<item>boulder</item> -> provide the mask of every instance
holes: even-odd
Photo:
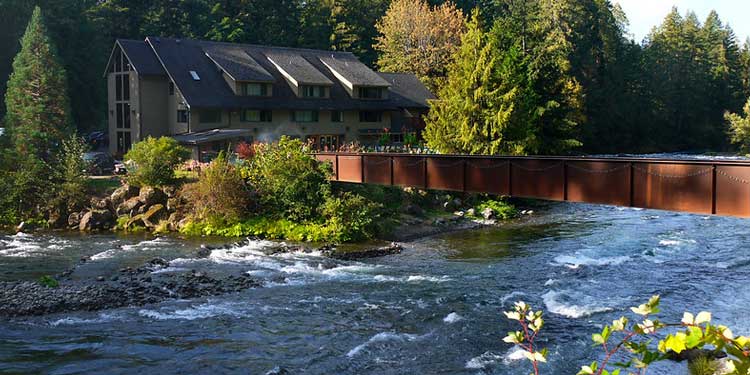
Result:
[[[481,213],[483,218],[486,220],[490,220],[494,219],[496,215],[495,211],[491,208],[490,207],[486,207]]]
[[[415,204],[408,204],[405,208],[405,212],[408,214],[416,216],[422,216],[424,213],[423,209],[419,206]]]
[[[457,198],[454,199],[450,200],[449,200],[443,203],[443,207],[446,211],[451,212],[458,210],[462,207],[463,203],[461,199]]]
[[[109,210],[112,205],[111,201],[112,202],[110,197],[106,197],[102,199],[94,198],[92,198],[90,204],[92,208],[99,210]]]
[[[465,213],[467,217],[468,216],[472,217],[476,216],[476,210],[473,208],[468,208]]]
[[[116,189],[111,195],[110,198],[112,204],[116,206],[126,201],[131,198],[135,197],[139,195],[139,190],[137,187],[127,184],[126,184]]]
[[[148,209],[142,216],[143,220],[147,227],[151,228],[156,226],[161,220],[166,220],[169,214],[165,206],[161,204],[155,204]]]
[[[167,195],[160,189],[152,187],[143,187],[140,191],[138,198],[142,204],[148,207],[152,206],[156,204],[167,204]]]
[[[112,228],[113,224],[113,217],[110,211],[106,210],[92,210],[85,213],[81,219],[79,225],[79,230],[84,231],[88,231],[103,230]]]
[[[163,191],[167,197],[168,198],[174,198],[177,194],[177,188],[174,186],[167,186],[163,188]]]
[[[180,200],[179,199],[175,197],[170,197],[172,198],[168,198],[166,207],[168,211],[172,212],[176,211],[180,204]]]
[[[130,218],[126,224],[124,229],[127,231],[133,231],[138,228],[143,228],[147,227],[146,224],[143,219],[143,214],[133,216],[131,219]]]
[[[117,215],[129,215],[143,205],[143,204],[138,197],[133,197],[129,199],[118,205],[116,211]]]
[[[81,214],[77,212],[74,212],[69,215],[67,221],[68,219],[68,225],[70,228],[74,228],[78,227],[81,219]]]

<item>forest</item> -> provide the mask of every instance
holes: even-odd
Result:
[[[4,96],[14,57],[34,6],[41,7],[67,77],[72,121],[82,133],[105,128],[106,104],[104,69],[115,38],[141,39],[151,35],[350,51],[375,69],[413,71],[440,97],[428,119],[427,140],[438,138],[449,151],[519,154],[720,151],[730,148],[725,112],[739,113],[750,96],[750,41],[740,41],[715,11],[702,20],[688,10],[675,9],[641,42],[628,37],[628,22],[622,10],[608,0],[459,0],[455,3],[439,1],[367,0],[0,0],[0,97]],[[484,124],[486,129],[453,139],[444,133],[446,127],[461,128],[459,117]],[[486,148],[468,149],[460,144],[478,144],[492,138]],[[470,115],[461,115],[455,108],[476,108]],[[6,110],[0,105],[0,119]]]

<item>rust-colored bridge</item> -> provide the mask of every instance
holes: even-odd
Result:
[[[316,159],[333,164],[334,181],[413,187],[427,189],[482,193],[560,201],[595,203],[729,216],[750,217],[750,163],[741,161],[655,159],[635,158],[529,157],[513,157],[364,153],[317,153]]]

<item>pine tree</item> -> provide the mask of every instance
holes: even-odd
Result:
[[[513,132],[511,121],[518,92],[508,74],[517,63],[518,51],[500,53],[494,38],[483,30],[480,23],[478,10],[474,10],[470,20],[455,59],[448,68],[447,81],[438,94],[439,99],[433,102],[427,118],[424,137],[430,147],[444,153],[497,154],[525,154],[524,145],[509,137]]]
[[[48,161],[62,140],[73,132],[71,125],[66,73],[57,56],[56,49],[49,36],[40,8],[36,6],[21,42],[21,50],[13,62],[13,72],[9,79],[5,100],[7,109],[5,121],[10,138],[16,151],[21,155],[36,156]]]

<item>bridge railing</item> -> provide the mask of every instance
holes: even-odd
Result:
[[[342,182],[414,187],[426,189],[482,193],[561,201],[582,202],[743,217],[750,217],[750,163],[741,161],[624,158],[557,157],[509,157],[453,155],[433,155],[382,153],[317,153],[316,159],[331,163],[334,172],[333,179]]]

